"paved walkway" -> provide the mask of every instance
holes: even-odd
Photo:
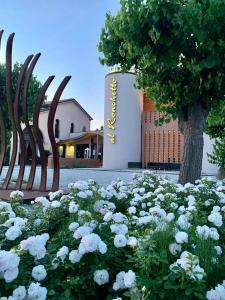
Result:
[[[93,169],[85,168],[77,168],[75,169],[61,169],[60,176],[60,188],[65,189],[68,185],[68,183],[77,181],[78,180],[85,180],[92,179],[96,181],[99,185],[105,186],[109,184],[114,180],[119,178],[125,181],[129,181],[132,180],[133,173],[139,173],[144,170],[109,170],[101,168],[91,168]],[[168,177],[173,181],[177,181],[179,172],[173,171],[174,172],[164,171],[154,171],[154,173],[160,174],[163,178]],[[49,169],[48,174],[47,184],[50,188],[51,185],[53,171]],[[40,171],[42,170],[38,166],[35,178],[35,185],[37,185],[40,179]],[[15,167],[12,178],[15,180],[17,177],[19,168]],[[7,167],[4,167],[3,170],[1,177],[0,175],[0,181],[5,177],[7,171]],[[29,174],[29,167],[26,167],[25,172],[25,179],[27,179]],[[214,176],[208,174],[207,176]],[[206,174],[202,175],[206,176]]]

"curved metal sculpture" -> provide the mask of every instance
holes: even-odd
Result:
[[[57,145],[55,140],[54,133],[54,120],[57,107],[59,101],[63,91],[66,86],[71,78],[71,76],[68,76],[64,78],[64,79],[61,83],[55,94],[49,111],[48,120],[48,133],[50,141],[52,147],[53,159],[53,165],[54,167],[53,176],[52,191],[56,191],[58,189],[59,185],[59,168],[60,170],[59,161],[59,153]]]
[[[37,99],[34,112],[33,121],[33,129],[34,137],[36,138],[36,142],[38,146],[40,154],[41,168],[41,179],[39,189],[41,191],[45,191],[46,189],[47,175],[47,159],[45,151],[43,144],[43,142],[38,123],[41,107],[44,101],[46,91],[53,80],[55,76],[50,76],[46,81],[40,90]]]
[[[25,146],[25,142],[23,136],[23,131],[21,126],[21,122],[19,116],[19,103],[22,85],[23,82],[29,65],[33,57],[33,55],[31,55],[27,57],[26,61],[25,61],[21,70],[17,84],[16,92],[15,96],[14,109],[14,117],[17,130],[19,136],[21,152],[23,153],[26,151]],[[21,164],[20,167],[18,177],[16,184],[16,190],[21,189],[22,184],[23,180],[24,172],[24,168],[21,168]]]
[[[0,159],[0,176],[1,174],[4,162],[4,160],[6,152],[6,129],[4,124],[3,113],[1,108],[4,100],[2,99],[0,99],[0,127],[1,133],[0,131],[1,142]],[[0,32],[0,51],[1,49],[1,44],[2,36],[4,31],[2,29]]]
[[[3,189],[7,189],[11,178],[15,163],[15,161],[17,150],[17,144],[18,140],[15,122],[14,119],[14,107],[13,102],[12,71],[12,50],[15,33],[12,33],[9,37],[7,41],[6,52],[6,90],[8,109],[12,130],[12,153],[9,165],[8,171],[5,178],[3,186]]]
[[[48,192],[47,184],[47,158],[39,125],[39,117],[42,105],[44,101],[46,92],[54,78],[54,76],[49,77],[39,91],[35,104],[33,115],[32,124],[30,121],[28,115],[27,103],[29,86],[35,66],[41,54],[29,55],[25,61],[20,71],[16,84],[15,92],[13,91],[12,74],[12,53],[14,34],[13,32],[7,40],[6,53],[6,99],[0,99],[0,174],[1,174],[6,154],[7,145],[6,136],[6,128],[2,109],[1,107],[7,102],[9,116],[9,120],[11,125],[12,137],[12,147],[8,170],[2,186],[0,189],[0,197],[1,191],[24,190],[31,199],[35,191],[44,192]],[[49,139],[52,147],[53,163],[54,165],[53,178],[51,190],[54,191],[59,188],[59,178],[60,174],[58,146],[55,140],[54,133],[54,120],[57,106],[63,91],[72,76],[66,76],[56,91],[49,109],[48,121],[46,125],[48,130]],[[27,134],[29,135],[29,142],[31,149],[31,163],[28,181],[25,187],[23,184],[27,154],[26,143],[20,120],[19,111],[22,105],[23,117]],[[20,164],[18,176],[15,187],[11,187],[11,180],[18,152],[18,142],[19,142],[21,154],[20,157]],[[37,147],[39,151],[41,163],[41,173],[39,185],[34,188],[34,182],[37,163]],[[0,33],[0,50],[3,31],[3,29]],[[22,104],[20,101],[22,97]]]
[[[33,59],[33,60],[27,71],[25,78],[23,93],[22,107],[23,109],[24,119],[26,128],[29,135],[31,150],[31,165],[29,177],[26,188],[27,190],[31,190],[33,186],[34,179],[36,170],[36,163],[37,165],[36,156],[36,148],[35,141],[29,120],[28,116],[27,105],[27,100],[29,84],[32,76],[33,71],[37,63],[37,62],[41,55],[39,52]],[[23,155],[23,161],[26,155],[26,153],[21,153],[21,161]],[[25,168],[25,165],[20,165]]]

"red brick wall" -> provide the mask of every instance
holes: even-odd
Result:
[[[60,158],[59,163],[60,161],[60,168],[71,167],[85,167],[96,168],[101,167],[101,163],[99,159],[84,159],[66,158]],[[48,161],[48,168],[52,169],[53,167],[53,160],[51,156],[49,156]]]

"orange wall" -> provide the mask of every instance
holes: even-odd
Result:
[[[184,145],[183,136],[180,132],[178,126],[178,121],[174,120],[167,124],[163,124],[162,126],[156,126],[155,121],[160,118],[160,112],[157,111],[154,102],[150,99],[144,94],[143,97],[143,104],[142,127],[142,161],[143,167],[147,167],[148,162],[171,163],[181,163],[183,158],[183,151]]]
[[[154,102],[144,94],[143,97],[143,110],[144,112],[149,111],[149,112],[152,111],[156,111],[156,107]]]

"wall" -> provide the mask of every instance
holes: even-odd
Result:
[[[60,168],[87,168],[85,167],[92,168],[97,168],[101,167],[101,161],[98,159],[84,159],[66,158],[59,158]],[[49,156],[48,159],[48,168],[53,169],[53,160],[52,156]]]
[[[210,138],[208,135],[204,134],[204,143],[203,156],[202,169],[202,173],[204,173],[210,175],[217,175],[219,169],[217,165],[209,163],[207,153],[211,154],[213,150],[213,145],[215,140]]]
[[[60,140],[65,139],[69,139],[70,137],[70,131],[71,123],[74,123],[74,132],[81,132],[84,125],[86,127],[86,131],[90,131],[90,121],[86,114],[85,114],[80,110],[78,106],[71,101],[67,102],[63,102],[59,104],[56,111],[55,119],[59,119],[60,121],[60,127],[59,134],[60,132],[59,138]],[[44,138],[44,146],[46,150],[50,150],[52,148],[51,147],[47,132],[47,125],[48,111],[44,111],[40,113],[39,122],[39,126],[43,134]]]
[[[141,119],[143,108],[143,96],[142,91],[138,90],[134,87],[135,81],[135,75],[131,73],[127,73],[123,74],[119,72],[117,73],[111,73],[106,76],[105,81],[105,92],[104,115],[104,134],[103,167],[110,169],[127,169],[128,165],[128,162],[141,162]],[[112,99],[112,90],[110,90],[110,86],[114,80],[116,80],[116,107],[115,112],[116,118],[113,130],[108,127],[108,119],[112,119]],[[115,133],[115,143],[113,144],[109,135],[111,135]]]
[[[178,125],[178,121],[174,120],[168,123],[161,126],[156,126],[154,122],[160,118],[160,112],[154,111],[144,111],[142,119],[142,159],[143,167],[147,167],[149,162],[160,163],[181,163],[183,156],[184,141],[183,136],[179,130]]]

